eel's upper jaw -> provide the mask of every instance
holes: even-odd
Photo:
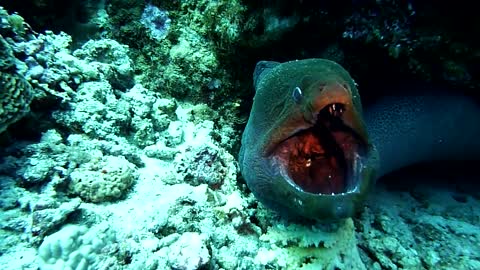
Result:
[[[368,140],[363,122],[353,104],[350,91],[340,84],[325,88],[313,101],[311,105],[314,120],[309,128],[301,130],[290,135],[277,145],[272,155],[275,161],[280,168],[284,177],[292,186],[301,191],[317,195],[328,196],[335,196],[358,192],[363,181],[361,172],[365,163],[368,147]]]

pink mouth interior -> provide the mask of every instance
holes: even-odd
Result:
[[[344,130],[329,130],[326,125],[317,124],[313,127],[299,132],[281,143],[275,152],[276,157],[279,159],[285,170],[293,182],[300,187],[303,191],[316,194],[336,194],[346,192],[352,187],[356,185],[352,176],[352,168],[356,154],[359,150],[361,142],[351,133]]]

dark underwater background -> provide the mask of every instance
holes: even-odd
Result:
[[[311,223],[289,222],[263,206],[249,191],[238,169],[237,159],[241,136],[251,108],[253,96],[252,72],[259,60],[285,61],[308,58],[326,58],[337,62],[347,69],[358,85],[365,106],[395,91],[408,91],[409,85],[448,88],[478,100],[480,81],[480,17],[473,1],[307,1],[240,0],[224,1],[191,0],[141,1],[103,0],[39,0],[11,1],[0,1],[0,269],[374,269],[480,269],[480,196],[478,162],[438,162],[414,166],[381,178],[361,212],[349,219]]]

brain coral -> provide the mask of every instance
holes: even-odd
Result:
[[[90,202],[100,202],[111,201],[122,198],[135,181],[138,176],[135,169],[135,165],[126,160],[123,156],[104,156],[99,159],[95,158],[90,161],[90,162],[82,164],[79,168],[75,169],[70,175],[70,182],[69,187],[70,193],[80,196],[83,199]]]
[[[15,65],[16,59],[14,58],[12,50],[9,44],[5,41],[0,34],[0,113],[0,133],[6,130],[8,126],[22,118],[25,114],[29,112],[29,105],[33,98],[33,91],[31,86],[23,77],[23,76],[17,73]]]

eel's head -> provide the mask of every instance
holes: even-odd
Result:
[[[361,113],[361,108],[356,108],[353,95],[359,93],[352,93],[351,87],[348,83],[334,80],[326,82],[322,81],[310,84],[305,87],[293,87],[292,95],[296,108],[290,117],[280,117],[282,122],[278,124],[276,129],[272,130],[264,152],[264,158],[271,167],[280,172],[276,182],[276,186],[272,187],[274,196],[284,196],[280,211],[287,210],[288,213],[314,219],[339,218],[351,216],[361,206],[373,182],[376,168],[376,153],[374,147],[370,145],[366,129]]]

